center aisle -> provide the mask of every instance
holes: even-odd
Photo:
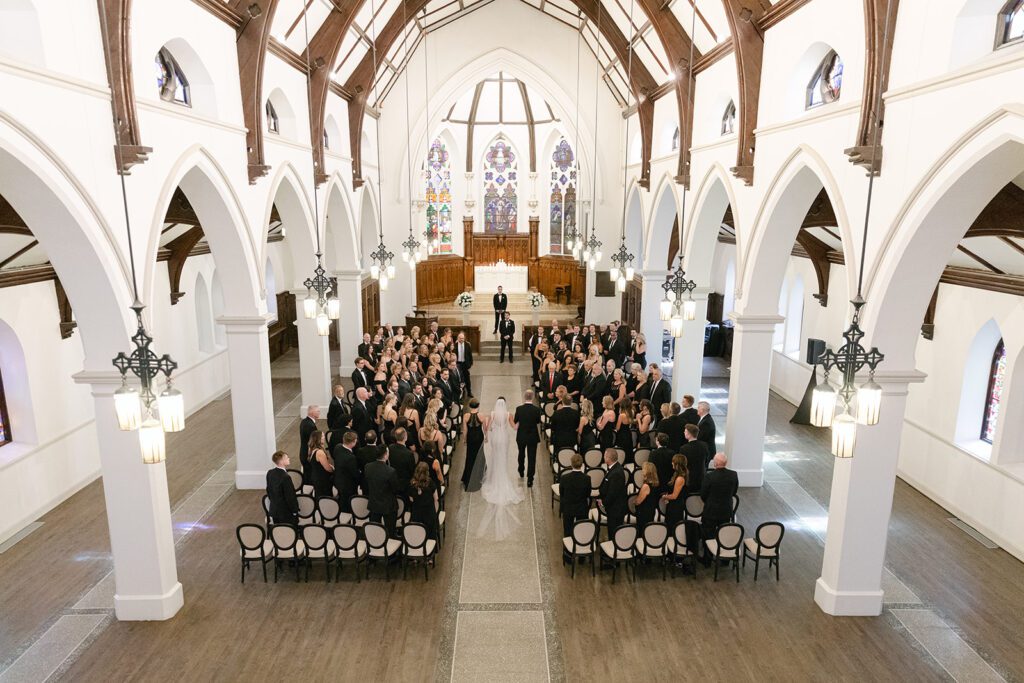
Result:
[[[542,510],[537,507],[547,502],[552,478],[547,456],[539,452],[536,482],[533,489],[524,489],[528,497],[513,509],[519,523],[511,536],[500,542],[476,536],[486,505],[479,493],[463,494],[451,540],[462,552],[456,552],[453,558],[455,565],[446,599],[441,648],[436,679],[458,681],[499,680],[536,681],[562,680],[564,676],[560,645],[555,628],[553,596],[546,547],[537,541],[544,538]],[[493,360],[478,360],[473,367],[473,382],[483,413],[490,413],[498,396],[504,396],[511,414],[522,401],[522,393],[529,385],[528,373],[530,365],[524,358],[515,365],[502,365]],[[459,486],[460,470],[451,476],[452,486]]]

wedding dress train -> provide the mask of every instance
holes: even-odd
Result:
[[[499,398],[492,413],[487,435],[488,439],[483,448],[486,467],[480,491],[486,506],[477,531],[477,536],[486,536],[493,525],[492,537],[496,540],[502,540],[508,537],[519,523],[513,507],[524,500],[524,493],[516,473],[516,460],[515,443],[511,436],[511,428],[508,421],[508,413],[504,398]]]

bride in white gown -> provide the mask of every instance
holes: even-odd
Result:
[[[477,531],[477,536],[486,536],[489,528],[493,525],[492,537],[498,540],[502,540],[510,535],[519,522],[512,507],[524,500],[524,493],[515,472],[515,443],[511,436],[512,431],[504,397],[498,397],[485,434],[484,452],[486,461],[486,468],[480,492],[487,505]]]

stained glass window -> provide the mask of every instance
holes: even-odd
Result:
[[[992,443],[994,437],[1000,410],[1000,406],[1005,385],[1006,366],[1007,362],[1005,345],[1001,338],[994,350],[983,418],[980,438],[988,443]]]
[[[488,151],[485,157],[485,167],[483,176],[484,186],[484,233],[514,233],[517,229],[517,184],[516,155],[510,146],[503,140],[499,139]]]
[[[1001,18],[1003,25],[1001,41],[1004,44],[1020,40],[1024,37],[1024,0],[1010,0],[1001,13]]]
[[[191,106],[189,85],[186,77],[177,62],[166,48],[162,48],[157,54],[154,61],[158,89],[161,100],[187,106]]]
[[[811,108],[834,102],[839,99],[842,85],[843,69],[843,62],[834,50],[830,50],[820,63],[807,89],[806,108]]]
[[[730,100],[723,114],[721,125],[721,134],[726,135],[734,133],[737,113],[734,101]]]
[[[575,155],[569,143],[564,137],[555,146],[551,159],[551,191],[549,236],[550,234],[550,253],[556,256],[570,251],[564,248],[565,241],[564,234],[576,225],[576,195],[577,169]]]
[[[427,155],[425,167],[425,192],[427,219],[427,229],[430,233],[429,254],[451,253],[453,248],[452,243],[451,198],[451,180],[449,154],[443,142],[438,138],[433,141]]]

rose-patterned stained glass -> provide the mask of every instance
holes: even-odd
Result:
[[[425,172],[425,192],[427,223],[427,229],[430,233],[429,254],[452,253],[451,184],[449,154],[441,140],[436,138],[432,143],[426,159]],[[433,246],[436,238],[439,242],[437,247]]]
[[[518,209],[516,155],[510,146],[504,140],[498,139],[485,155],[484,188],[484,233],[512,233],[517,231],[517,213]]]
[[[989,443],[993,441],[999,416],[1003,391],[1004,391],[1007,360],[1005,346],[1002,338],[996,346],[993,357],[980,438]]]
[[[576,188],[577,172],[574,152],[566,139],[562,138],[555,146],[551,159],[551,196],[549,216],[549,248],[551,254],[558,255],[569,252],[564,247],[564,234],[576,225]]]

